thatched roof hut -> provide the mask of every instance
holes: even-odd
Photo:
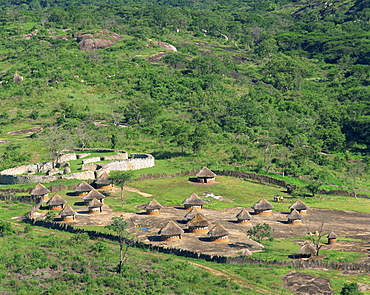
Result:
[[[327,237],[328,239],[328,243],[331,244],[335,243],[337,239],[337,235],[333,232],[330,232]]]
[[[189,221],[190,220],[194,218],[196,216],[194,215],[200,214],[204,217],[205,216],[201,213],[200,212],[197,208],[194,208],[184,216],[185,219]]]
[[[228,237],[229,233],[220,223],[218,223],[208,232],[209,238],[210,236],[211,241],[218,242],[224,242],[229,241]]]
[[[84,196],[88,194],[88,193],[94,189],[91,185],[84,181],[83,181],[75,187],[74,190],[76,194],[76,195],[80,196]]]
[[[60,214],[62,221],[71,221],[75,219],[76,211],[73,210],[70,205],[67,204],[64,208],[60,213]]]
[[[86,205],[95,198],[98,200],[102,203],[103,203],[103,199],[105,198],[105,195],[104,195],[98,191],[94,189],[93,188],[84,198],[83,196],[83,200],[84,200]]]
[[[194,208],[201,209],[202,209],[203,205],[205,202],[194,193],[192,193],[189,197],[182,202],[184,205],[184,209],[185,209],[189,210]]]
[[[162,240],[164,240],[168,241],[181,239],[184,232],[174,221],[171,220],[158,232],[161,236]]]
[[[104,189],[109,188],[112,186],[111,182],[109,178],[110,177],[108,173],[107,172],[103,172],[94,182],[96,188]]]
[[[196,174],[196,176],[199,182],[203,183],[207,183],[213,181],[215,181],[216,174],[209,169],[210,168],[204,167]]]
[[[302,217],[300,213],[295,209],[294,208],[292,212],[291,210],[291,213],[287,215],[288,221],[289,224],[298,225],[302,224]]]
[[[248,211],[244,208],[236,215],[236,217],[238,221],[238,223],[244,224],[249,223],[249,222],[251,219],[251,217]]]
[[[254,209],[255,214],[262,215],[270,215],[272,214],[272,210],[274,207],[265,199],[263,198],[260,200],[250,208]]]
[[[161,204],[160,204],[153,198],[144,208],[146,209],[146,213],[149,215],[158,215],[163,207]]]
[[[31,196],[36,197],[47,197],[50,192],[50,190],[45,187],[45,186],[40,183],[38,183],[32,190],[30,193]]]
[[[199,213],[197,213],[194,217],[194,218],[190,220],[187,224],[188,226],[189,232],[196,233],[204,233],[208,232],[208,228],[209,222]]]
[[[248,248],[244,248],[241,253],[240,256],[251,256],[252,254],[252,253]]]
[[[306,243],[299,249],[298,253],[299,253],[301,258],[308,258],[312,256],[310,255],[315,255],[316,253],[316,249],[314,245],[310,243]]]
[[[102,209],[103,205],[100,201],[95,198],[94,198],[88,203],[87,207],[88,207],[89,214],[94,214],[102,212]]]
[[[49,210],[62,210],[65,203],[67,203],[67,201],[61,198],[60,195],[56,194],[54,194],[47,202],[47,204],[49,208]]]
[[[309,208],[306,204],[299,199],[288,208],[292,211],[295,209],[296,210],[301,214],[305,214],[307,213],[307,209]]]

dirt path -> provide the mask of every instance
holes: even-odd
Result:
[[[153,196],[152,194],[141,192],[140,190],[130,187],[125,186],[124,189],[124,190],[137,193],[145,197],[149,197]]]

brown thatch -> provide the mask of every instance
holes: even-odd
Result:
[[[184,218],[188,219],[186,220],[190,220],[192,219],[198,214],[202,215],[203,217],[205,216],[196,209],[197,208],[193,208],[190,212],[185,215]]]
[[[98,208],[103,206],[103,205],[100,201],[95,198],[93,198],[89,203],[87,206],[89,208]]]
[[[308,243],[304,244],[299,250],[298,253],[304,255],[312,255],[316,254],[316,249],[314,245],[310,243]]]
[[[205,202],[194,193],[192,193],[189,197],[182,202],[185,205],[189,205],[202,206]]]
[[[267,210],[272,210],[274,207],[265,199],[263,198],[251,207],[252,209],[260,211]]]
[[[333,232],[330,232],[327,237],[329,239],[337,239],[337,235]]]
[[[163,208],[162,204],[161,206],[154,198],[144,207],[147,210],[159,210]]]
[[[180,235],[184,233],[183,229],[180,228],[174,221],[170,220],[158,233],[163,236],[171,236]]]
[[[294,209],[299,211],[302,210],[307,210],[308,208],[308,206],[303,202],[299,199],[288,208],[290,209]]]
[[[106,172],[105,172],[99,176],[94,182],[95,182],[95,184],[102,186],[110,185],[111,183],[110,179],[109,178],[109,174]]]
[[[219,223],[217,223],[208,233],[208,235],[212,238],[217,238],[230,235],[229,234],[229,232]]]
[[[240,255],[241,256],[251,256],[252,254],[252,253],[248,248],[244,248],[246,249],[243,249]]]
[[[198,213],[198,214],[194,215],[196,216],[188,222],[187,225],[191,227],[208,227],[209,223],[202,215]]]
[[[293,209],[293,211],[289,214],[287,216],[288,220],[300,220],[302,219],[302,215],[295,209]]]
[[[98,191],[94,189],[92,190],[84,197],[83,196],[83,200],[88,201],[90,201],[95,198],[98,200],[101,200],[105,198],[105,195],[104,195]]]
[[[75,192],[89,192],[93,190],[94,189],[91,185],[84,181],[81,182],[81,183],[77,185],[74,189]]]
[[[204,167],[196,174],[196,177],[203,178],[213,178],[217,175],[209,169],[210,168]]]
[[[66,203],[67,203],[67,201],[61,198],[60,195],[56,194],[54,194],[51,199],[50,198],[47,202],[47,205],[51,206],[55,206],[62,205]]]
[[[50,190],[45,187],[45,186],[40,183],[38,183],[30,193],[33,196],[42,196],[47,194],[50,193]]]
[[[60,213],[61,216],[73,216],[77,214],[76,211],[73,210],[70,205],[67,204],[64,208]]]
[[[236,215],[236,218],[239,220],[251,220],[251,217],[248,211],[244,208]]]

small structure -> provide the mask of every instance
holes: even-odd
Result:
[[[210,168],[204,167],[196,174],[196,176],[199,182],[204,183],[208,183],[214,181],[215,181],[216,174],[209,169]]]
[[[67,201],[61,198],[58,194],[54,194],[51,199],[48,200],[47,203],[49,210],[62,210],[65,203],[67,203]]]
[[[92,189],[83,199],[86,205],[95,198],[102,203],[105,197],[105,195],[104,195],[98,191],[94,189]]]
[[[94,198],[87,204],[89,214],[94,214],[102,212],[102,208],[103,204],[95,198]]]
[[[243,249],[240,255],[241,256],[251,256],[252,254],[252,253],[248,248],[244,248],[246,249]]]
[[[144,207],[146,211],[146,214],[151,215],[156,215],[160,214],[160,210],[164,207],[161,205],[153,198],[148,204]]]
[[[182,202],[184,205],[184,209],[189,210],[194,208],[201,209],[203,208],[203,204],[206,203],[201,199],[194,193],[192,193],[189,197]]]
[[[248,224],[251,219],[251,217],[248,211],[244,208],[236,215],[236,217],[238,221],[238,223],[243,224]]]
[[[184,218],[188,221],[190,221],[192,219],[198,214],[202,215],[204,218],[204,215],[197,210],[199,209],[193,208],[190,212],[185,215]]]
[[[109,178],[109,174],[106,172],[105,172],[99,176],[94,182],[96,188],[99,189],[104,189],[111,188],[112,186],[111,182]]]
[[[184,232],[174,221],[170,220],[158,233],[161,235],[161,239],[165,241],[171,241],[181,239]]]
[[[333,232],[330,232],[328,236],[327,235],[328,241],[329,244],[333,244],[335,243],[337,239],[337,235]]]
[[[189,232],[194,233],[206,233],[210,230],[208,228],[209,222],[199,213],[197,213],[194,217],[194,218],[190,220],[187,224],[188,226]]]
[[[64,208],[60,213],[61,219],[63,221],[70,221],[75,220],[76,211],[73,210],[70,205],[67,204]]]
[[[229,232],[219,223],[217,223],[208,233],[209,236],[211,241],[216,242],[225,242],[229,241],[228,234],[229,236]]]
[[[77,196],[85,196],[91,191],[94,189],[91,185],[84,181],[83,181],[75,187],[74,190]]]
[[[254,209],[255,214],[260,215],[271,215],[272,213],[272,209],[274,208],[266,199],[262,198],[262,199],[252,206],[251,208]]]
[[[295,202],[295,203],[290,206],[289,208],[291,211],[292,212],[293,210],[297,210],[300,214],[306,214],[307,212],[308,206],[303,202],[299,199]]]
[[[293,211],[291,213],[287,215],[288,221],[289,224],[296,225],[301,225],[302,223],[302,217],[300,213],[295,209],[293,209]]]
[[[310,243],[306,243],[299,249],[298,253],[300,254],[300,258],[310,258],[311,256],[316,254],[316,249],[314,245]]]
[[[32,190],[30,193],[31,196],[34,197],[43,197],[41,198],[47,197],[50,192],[50,190],[45,187],[45,186],[40,183],[38,183]]]

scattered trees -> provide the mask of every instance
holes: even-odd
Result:
[[[253,239],[259,242],[260,242],[264,239],[271,239],[271,233],[273,230],[270,226],[269,224],[265,223],[261,224],[259,223],[255,225],[252,228],[247,231],[247,235]]]
[[[124,205],[124,188],[125,184],[131,180],[133,176],[133,171],[112,171],[109,178],[112,182],[114,185],[118,185],[120,187],[121,191],[121,198],[122,208]]]

